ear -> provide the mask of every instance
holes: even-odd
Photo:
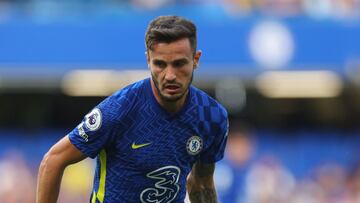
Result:
[[[194,56],[194,69],[196,69],[199,65],[200,59],[202,52],[203,51],[200,50],[196,51],[196,52]]]
[[[147,51],[145,51],[146,58],[147,62],[148,68],[150,68],[150,59],[149,52]]]

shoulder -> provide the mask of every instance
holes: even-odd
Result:
[[[202,119],[213,123],[221,123],[228,120],[228,114],[226,109],[223,105],[203,91],[193,86],[191,88],[195,102],[199,109],[199,113]]]
[[[146,79],[136,82],[131,84],[119,90],[113,94],[109,97],[109,100],[111,100],[114,102],[121,103],[125,101],[123,100],[129,101],[135,99],[140,95],[141,95],[142,91],[143,90],[145,85]]]
[[[142,92],[144,86],[145,80],[142,80],[135,83],[129,85],[119,90],[101,102],[97,107],[103,112],[107,112],[106,114],[114,115],[118,115],[115,117],[123,116],[121,115],[126,115],[133,105],[137,102],[139,97],[143,95]]]

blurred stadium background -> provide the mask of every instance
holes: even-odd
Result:
[[[360,0],[95,0],[0,0],[0,11],[0,203],[27,203],[35,201],[35,193],[37,169],[42,157],[49,147],[78,124],[84,115],[107,95],[132,82],[148,76],[144,52],[144,34],[148,21],[159,15],[174,14],[181,15],[193,20],[198,25],[199,47],[203,52],[200,68],[195,73],[195,85],[205,90],[226,106],[230,114],[230,135],[225,159],[217,164],[216,183],[221,203],[360,203],[360,197],[360,104]],[[90,194],[94,164],[92,160],[87,160],[66,170],[60,195],[60,203],[87,202]]]

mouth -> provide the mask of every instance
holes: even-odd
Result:
[[[168,84],[170,85],[165,85],[165,88],[164,88],[166,92],[170,94],[174,94],[179,93],[181,89],[179,85],[173,84]]]

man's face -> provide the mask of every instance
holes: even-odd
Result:
[[[174,102],[179,100],[185,96],[191,83],[193,75],[193,71],[196,67],[199,61],[200,55],[201,57],[201,52],[197,52],[193,56],[193,51],[190,44],[189,39],[185,38],[174,42],[168,43],[155,43],[153,46],[153,50],[149,50],[147,54],[147,59],[151,73],[152,79],[157,91],[156,96],[158,96],[163,100],[167,102]]]

